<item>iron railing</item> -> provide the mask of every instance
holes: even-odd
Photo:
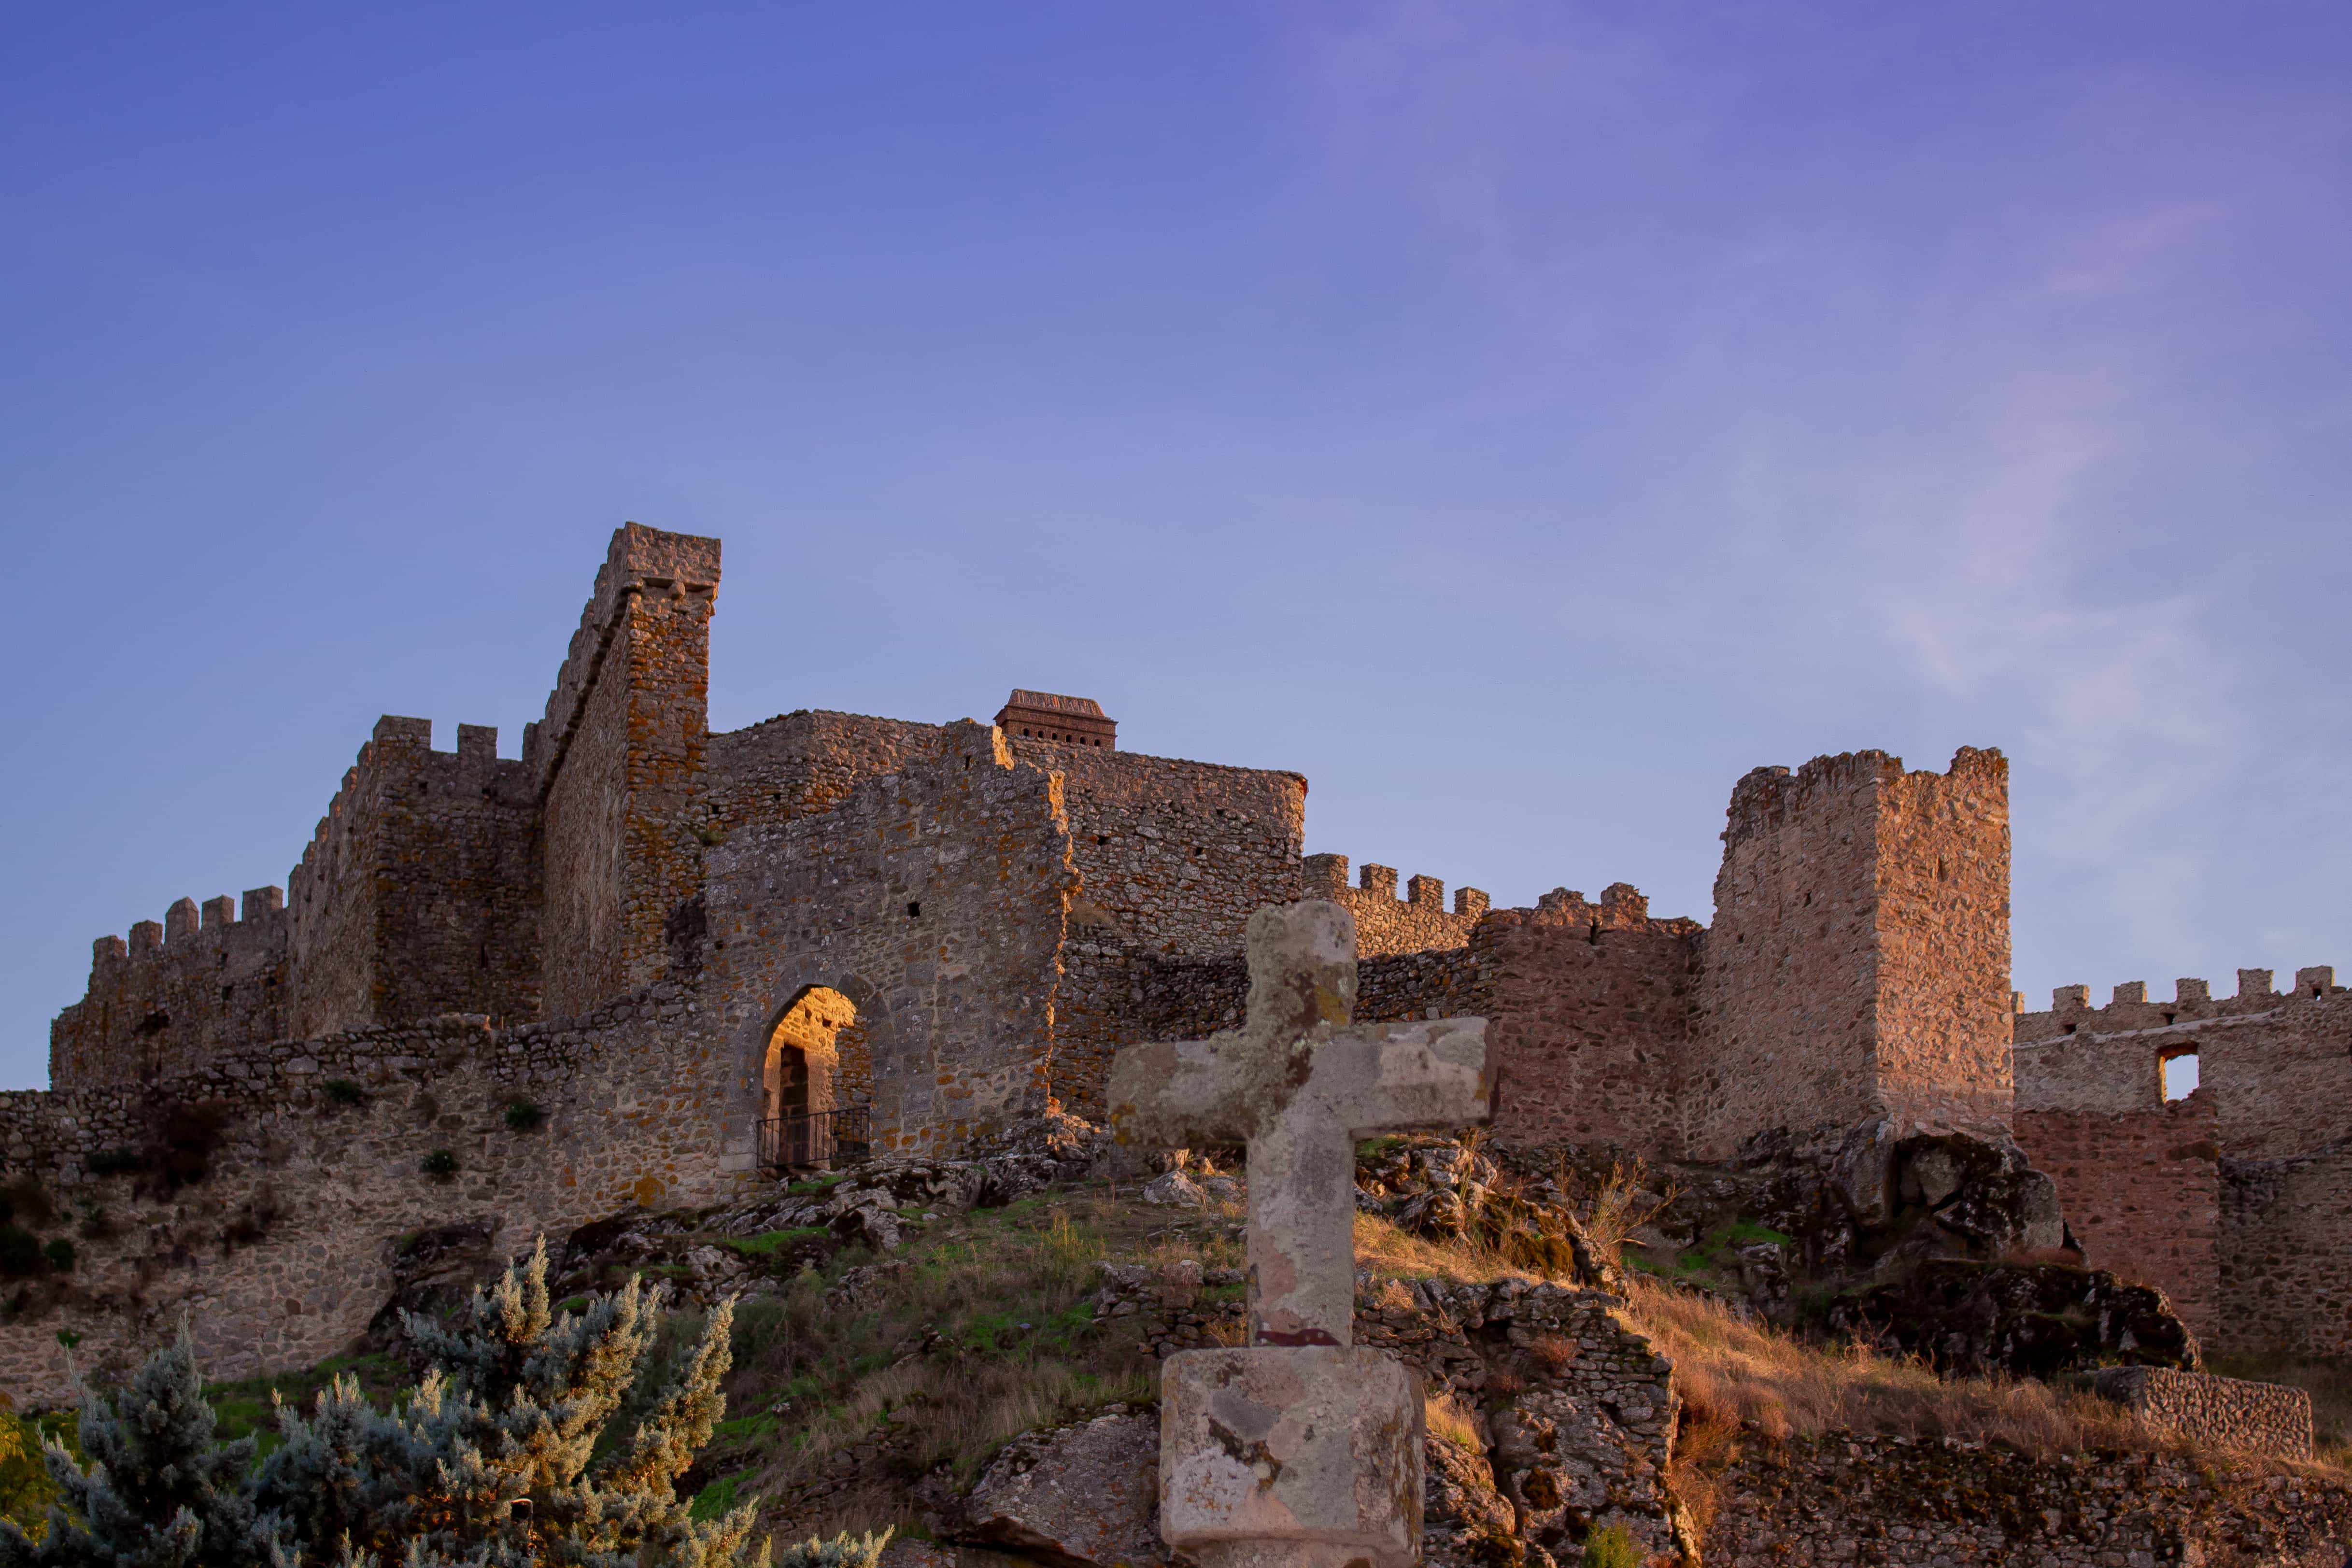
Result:
[[[858,1106],[766,1119],[760,1124],[759,1159],[762,1173],[773,1176],[792,1169],[861,1160],[870,1155],[868,1107]]]

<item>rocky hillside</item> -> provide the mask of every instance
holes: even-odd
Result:
[[[2341,1563],[2352,1528],[2352,1492],[2334,1467],[2204,1448],[2069,1383],[2068,1370],[2108,1361],[2194,1362],[2159,1299],[2052,1256],[1995,1258],[1942,1225],[1921,1181],[1862,1226],[1831,1182],[1768,1162],[1724,1173],[1652,1173],[1585,1150],[1500,1160],[1449,1139],[1386,1139],[1360,1150],[1357,1335],[1418,1365],[1429,1389],[1425,1547],[1440,1564],[1622,1563],[2267,1561]],[[688,1480],[707,1510],[757,1493],[779,1538],[892,1527],[898,1568],[1001,1553],[1056,1568],[1164,1562],[1155,1528],[1157,1362],[1180,1348],[1241,1340],[1245,1175],[1213,1155],[1152,1169],[1068,1118],[1046,1118],[968,1160],[877,1164],[815,1176],[726,1210],[621,1215],[562,1239],[560,1288],[580,1293],[637,1273],[671,1281],[686,1305],[665,1343],[689,1344],[709,1303],[738,1299],[728,1416]],[[480,1237],[452,1230],[396,1239],[401,1307],[442,1311],[494,1265]],[[388,1393],[404,1350],[389,1307],[366,1350]],[[1942,1377],[1911,1346],[1953,1348]]]

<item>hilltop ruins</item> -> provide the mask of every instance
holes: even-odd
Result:
[[[1883,1187],[1902,1139],[1958,1134],[2018,1146],[2055,1180],[2072,1237],[2094,1265],[2158,1283],[2208,1343],[2332,1354],[2352,1347],[2352,1264],[2340,1245],[2352,1154],[2327,1113],[2352,1089],[2352,1008],[2327,969],[2304,969],[2284,996],[2251,970],[2230,1002],[2185,979],[2170,1005],[2123,986],[2104,1009],[2072,987],[2048,1013],[2024,1014],[2010,988],[2008,770],[2000,752],[1963,747],[1941,774],[1869,750],[1749,772],[1732,790],[1712,924],[1654,916],[1631,885],[1507,910],[1428,878],[1303,852],[1307,782],[1300,774],[1138,755],[1093,700],[1016,689],[992,721],[934,724],[802,709],[730,733],[707,727],[708,632],[720,580],[719,541],[628,525],[615,533],[541,717],[506,760],[493,729],[461,724],[445,753],[424,718],[380,718],[286,884],[173,908],[95,944],[88,992],[53,1025],[50,1090],[0,1094],[5,1172],[72,1199],[131,1166],[202,1175],[202,1202],[175,1201],[168,1175],[117,1203],[136,1222],[90,1246],[77,1301],[41,1320],[0,1322],[0,1383],[40,1396],[62,1388],[61,1325],[119,1360],[159,1313],[187,1305],[206,1365],[227,1376],[315,1360],[351,1341],[385,1298],[388,1238],[461,1223],[509,1248],[626,1207],[717,1203],[847,1136],[910,1155],[958,1150],[1049,1105],[1099,1121],[1111,1056],[1125,1044],[1197,1038],[1242,1019],[1244,923],[1260,906],[1327,897],[1355,915],[1362,1020],[1483,1016],[1502,1081],[1498,1138],[1617,1145],[1658,1159],[1732,1164],[1767,1146],[1829,1158],[1867,1145]],[[2161,1064],[2197,1054],[2202,1086],[2168,1102]]]

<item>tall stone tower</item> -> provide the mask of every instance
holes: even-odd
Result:
[[[543,798],[543,1014],[562,1019],[658,977],[669,951],[664,930],[698,887],[697,847],[686,821],[708,765],[709,627],[719,576],[720,545],[716,538],[669,533],[629,523],[616,532],[541,720],[526,727],[523,764]]]
[[[1862,1120],[1887,1115],[1908,1126],[2007,1133],[2011,1107],[2007,767],[2000,751],[1961,747],[1947,773],[1905,772],[1900,759],[1874,750],[1816,758],[1800,769],[1756,768],[1740,780],[1732,796],[1700,986],[1700,1013],[1689,1078],[1692,1151],[1697,1158],[1724,1158],[1756,1130],[1784,1127],[1801,1136],[1836,1134]]]

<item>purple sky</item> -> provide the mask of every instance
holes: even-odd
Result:
[[[1746,768],[1871,746],[1937,768],[1964,743],[2011,757],[2018,988],[2207,977],[2351,959],[2347,498],[2352,492],[2352,11],[2334,5],[1429,5],[16,6],[0,28],[0,435],[12,600],[0,1082],[44,1082],[48,1018],[81,993],[91,939],[195,898],[283,879],[378,713],[499,725],[508,755],[538,713],[610,529],[624,518],[725,538],[711,716],[723,728],[806,706],[935,720],[991,714],[1015,684],[1099,697],[1132,748],[1307,772],[1308,845],[1487,888],[1503,903],[1630,880],[1664,913],[1706,916],[1725,799]]]

